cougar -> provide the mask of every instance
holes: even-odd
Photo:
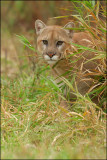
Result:
[[[75,89],[79,93],[84,96],[85,94],[89,92],[94,84],[93,75],[92,77],[90,73],[94,72],[97,68],[99,62],[93,61],[87,61],[89,60],[95,56],[95,54],[96,53],[85,50],[81,52],[76,52],[77,50],[75,46],[71,44],[74,43],[78,45],[81,45],[86,47],[93,48],[93,44],[91,36],[86,32],[82,32],[74,33],[74,24],[73,22],[69,22],[63,27],[55,25],[49,26],[45,24],[40,20],[36,20],[35,22],[35,26],[37,37],[37,47],[38,51],[42,54],[43,58],[50,66],[56,82],[59,86],[59,87],[63,86],[65,78],[72,82],[73,90],[71,87],[71,91],[69,93],[69,97],[72,103],[77,97],[75,93]],[[67,89],[64,89],[64,95],[66,98],[68,93]],[[93,101],[97,101],[94,98]],[[74,76],[75,80],[73,81]],[[59,83],[62,82],[63,80],[63,83]]]

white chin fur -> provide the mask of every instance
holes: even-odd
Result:
[[[48,64],[53,65],[58,61],[58,56],[54,56],[50,59],[51,58],[47,55],[45,55],[44,58],[47,62]]]
[[[44,59],[47,61],[51,59],[50,58],[48,55],[44,55]]]
[[[57,61],[59,60],[58,56],[55,56],[55,54],[52,58],[52,60]]]
[[[54,65],[57,61],[53,61],[51,60],[46,62],[50,65]]]

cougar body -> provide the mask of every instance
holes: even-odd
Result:
[[[94,85],[93,77],[90,73],[97,69],[98,65],[98,61],[87,61],[94,57],[96,53],[84,50],[82,53],[78,52],[78,54],[74,54],[75,50],[76,52],[76,47],[71,44],[73,43],[87,47],[92,48],[94,47],[92,39],[88,33],[89,32],[82,32],[74,33],[73,29],[75,25],[71,22],[67,23],[64,27],[58,26],[46,26],[42,21],[38,20],[36,20],[35,25],[35,27],[37,35],[37,47],[38,51],[42,54],[43,58],[50,66],[56,82],[58,84],[61,80],[62,82],[62,77],[64,77],[72,81],[72,79],[75,74],[75,81],[73,84],[74,90],[77,89],[80,94],[84,95],[89,92],[90,88]],[[70,94],[70,98],[71,100],[77,97],[73,93],[73,91],[72,90]],[[67,91],[65,89],[64,93],[65,97],[67,95]],[[59,87],[63,84],[61,83],[60,85],[59,83]]]

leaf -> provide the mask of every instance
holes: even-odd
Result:
[[[105,52],[100,51],[87,47],[73,43],[70,44],[74,44],[72,45],[79,47],[79,49],[82,49],[87,50],[93,52],[100,53],[101,54],[105,54]]]
[[[103,54],[101,55],[95,56],[95,57],[90,59],[83,63],[85,64],[89,62],[97,59],[101,59],[105,58],[105,55]]]
[[[64,18],[72,16],[70,15],[65,15],[67,16],[62,16],[52,17],[55,18]]]
[[[25,44],[23,45],[34,51],[37,51],[35,49],[26,38],[22,35],[21,36],[17,35],[16,35],[19,39],[22,44]]]

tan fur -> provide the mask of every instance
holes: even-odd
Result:
[[[44,59],[44,55],[47,55],[48,52],[52,52],[57,54],[55,55],[60,57],[59,58],[55,63],[56,64],[48,64],[50,65],[54,76],[56,80],[56,83],[60,82],[62,80],[61,77],[62,76],[70,80],[73,78],[74,74],[76,74],[76,78],[75,80],[77,87],[78,91],[83,95],[85,95],[89,90],[91,86],[92,88],[93,83],[92,76],[90,76],[90,72],[92,72],[97,69],[98,63],[91,61],[87,63],[84,63],[89,59],[90,59],[95,56],[95,53],[93,53],[89,51],[85,51],[76,55],[72,56],[73,52],[74,54],[75,47],[73,47],[70,43],[72,39],[72,42],[80,45],[92,48],[94,47],[92,39],[87,32],[83,32],[75,33],[74,32],[73,37],[69,35],[72,33],[67,33],[67,31],[65,29],[58,26],[45,26],[42,30],[37,39],[37,46],[39,51],[40,51]],[[56,42],[57,41],[62,41],[64,42],[62,46],[59,48],[55,46]],[[44,49],[43,45],[42,40],[46,40],[44,39],[48,40],[48,46]],[[70,96],[70,100],[71,99],[75,97],[72,93]],[[71,71],[68,74],[64,75],[69,70]],[[71,55],[70,59],[66,57],[69,56]],[[75,61],[75,63],[71,63],[71,62]],[[70,70],[71,69],[73,66],[73,70]],[[65,95],[67,94],[65,90]],[[75,89],[75,85],[74,83],[74,87]]]

